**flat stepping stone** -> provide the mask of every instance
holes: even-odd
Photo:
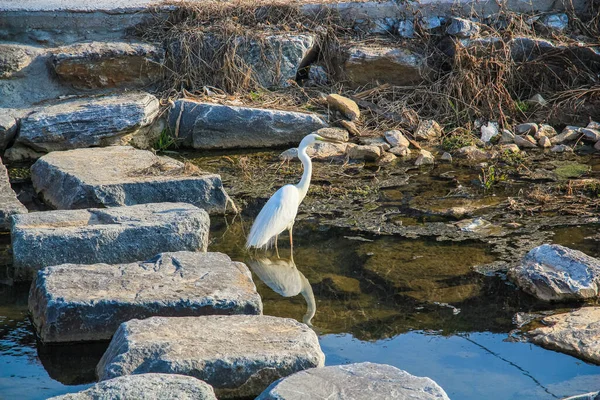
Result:
[[[27,208],[17,199],[17,197],[10,184],[7,170],[0,160],[0,231],[6,231],[10,230],[11,218],[12,215],[20,214],[24,214],[28,212]]]
[[[277,110],[233,106],[209,103],[181,99],[176,101],[174,106],[169,115],[169,125],[172,131],[180,140],[182,145],[199,149],[258,148],[288,145],[297,145],[306,135],[328,125],[320,117],[314,114]]]
[[[182,317],[177,318],[153,317],[143,320],[132,320],[121,324],[97,367],[97,373],[101,381],[119,376],[152,372],[171,373],[193,376],[212,385],[218,398],[254,397],[262,392],[265,388],[278,379],[304,369],[323,366],[324,358],[315,332],[305,325],[291,319],[266,316],[233,315],[222,316]]]
[[[184,316],[246,314],[262,314],[261,299],[252,280],[250,271],[245,264],[232,261],[227,255],[219,253],[177,252],[161,254],[147,261],[116,265],[102,264],[85,265],[67,264],[49,267],[39,271],[30,291],[29,309],[39,336],[43,342],[65,342],[109,340],[122,322],[137,318],[145,318],[153,316]]]
[[[39,152],[47,152],[89,147],[103,146],[120,143],[126,135],[134,135],[142,128],[152,123],[158,115],[159,109],[159,103],[157,98],[150,94],[142,92],[131,92],[127,94],[64,100],[34,109],[31,113],[21,119],[20,129],[14,144],[28,147]]]
[[[97,383],[90,388],[76,393],[67,394],[50,398],[49,400],[154,400],[217,400],[212,387],[199,379],[187,376],[171,374],[160,374],[145,374],[125,376]]]
[[[230,199],[224,189],[219,175],[203,173],[169,157],[160,157],[149,151],[136,149],[129,146],[111,146],[102,148],[79,149],[60,152],[53,152],[40,158],[31,168],[32,180],[35,190],[43,196],[47,203],[58,209],[75,209],[99,207],[114,207],[118,206],[166,202],[183,202],[193,204],[211,213],[224,212]]]
[[[558,245],[544,244],[533,249],[525,256],[521,264],[509,270],[508,277],[524,291],[542,300],[549,301],[580,301],[586,299],[595,299],[600,293],[600,260],[589,256],[582,252]]]
[[[597,364],[600,364],[600,307],[585,307],[571,312],[553,315],[543,318],[542,322],[546,325],[528,332],[527,335],[530,341],[545,348],[566,353],[583,360]]]
[[[131,262],[148,259],[161,252],[178,251],[206,251],[210,224],[208,215],[205,211],[186,203],[158,203],[115,208],[38,212],[13,216],[11,228],[13,263],[15,271],[15,280],[32,280],[36,272],[44,267],[68,263],[79,264],[107,263],[112,264]]]
[[[310,369],[293,374],[274,383],[261,394],[256,400],[294,400],[317,399],[355,400],[388,400],[392,399],[449,400],[448,396],[438,384],[429,378],[425,377],[417,377],[395,367],[388,365],[366,362],[344,365],[332,366]]]

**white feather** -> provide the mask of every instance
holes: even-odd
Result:
[[[268,247],[274,237],[293,226],[300,202],[300,197],[299,190],[296,186],[288,184],[279,189],[267,202],[256,218],[252,227],[246,243],[246,248],[254,247],[259,248],[264,248]]]

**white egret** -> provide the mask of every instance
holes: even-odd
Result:
[[[317,134],[308,134],[300,143],[298,150],[298,157],[302,163],[304,171],[301,179],[298,184],[288,184],[277,190],[273,196],[268,200],[256,218],[252,227],[246,243],[246,248],[268,248],[273,242],[278,256],[277,241],[278,237],[283,231],[287,229],[289,233],[291,251],[293,252],[293,240],[292,231],[299,206],[305,197],[307,193],[310,183],[312,174],[312,163],[310,157],[306,154],[307,147],[313,143],[321,141],[337,143],[342,143],[336,140],[325,138]]]

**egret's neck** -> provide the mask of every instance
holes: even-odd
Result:
[[[307,193],[308,189],[310,185],[312,173],[312,163],[310,157],[307,155],[305,147],[301,147],[298,152],[298,156],[303,165],[303,173],[302,177],[300,181],[296,186],[300,192],[300,202],[303,200]]]

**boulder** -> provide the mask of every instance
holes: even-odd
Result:
[[[572,126],[566,126],[561,133],[551,138],[551,144],[561,144],[565,142],[578,140],[577,139],[581,136],[580,127]]]
[[[235,56],[242,60],[251,72],[254,79],[263,87],[282,87],[289,86],[288,80],[295,81],[298,70],[306,65],[316,43],[315,36],[304,34],[282,34],[280,35],[268,35],[260,40],[238,38],[236,43]]]
[[[491,159],[492,155],[485,151],[475,146],[466,146],[459,149],[454,153],[457,158],[462,158],[471,161],[481,162],[482,161],[487,161]]]
[[[327,104],[332,110],[338,111],[346,117],[349,121],[354,121],[360,118],[360,111],[358,105],[352,100],[346,97],[336,94],[331,94],[326,97]]]
[[[551,144],[550,138],[546,137],[547,136],[543,136],[539,139],[538,143],[540,147],[544,148],[548,148],[552,147],[552,142]]]
[[[579,132],[583,135],[583,139],[590,142],[595,143],[599,141],[600,141],[600,130],[588,128],[581,128]]]
[[[17,115],[19,114],[17,110],[7,109],[0,109],[0,151],[4,151],[7,147],[13,140],[17,132],[18,128],[18,120]]]
[[[159,81],[162,76],[162,66],[164,62],[164,49],[150,44],[135,42],[101,42],[96,41],[87,43],[78,43],[56,49],[52,56],[51,63],[57,77],[64,83],[82,89],[137,87],[145,87]]]
[[[449,35],[458,37],[463,38],[467,38],[475,36],[479,34],[480,30],[480,26],[476,23],[466,19],[454,17],[451,21],[450,25],[446,29],[446,33]]]
[[[183,146],[191,147],[199,149],[257,148],[291,145],[296,145],[309,133],[328,126],[322,119],[314,114],[224,105],[180,99],[176,101],[174,106],[169,115],[169,123],[170,129]]]
[[[411,145],[410,144],[409,140],[405,138],[401,131],[397,130],[393,130],[389,131],[386,131],[384,134],[385,138],[392,148],[393,147],[402,146],[407,148]]]
[[[570,249],[559,245],[544,244],[533,249],[526,255],[520,265],[511,269],[508,274],[509,278],[523,290],[542,300],[549,301],[560,301],[579,300],[596,298],[600,292],[600,260],[589,256],[579,251]]]
[[[229,316],[182,317],[176,318],[154,317],[143,320],[134,319],[121,324],[97,367],[97,373],[101,381],[124,375],[157,372],[190,375],[212,385],[219,399],[242,397],[253,397],[259,394],[275,380],[305,369],[324,366],[324,357],[315,332],[307,326],[292,319],[264,316],[233,315]]]
[[[524,136],[520,136],[516,135],[514,138],[514,143],[520,147],[521,148],[535,148],[537,147],[537,143],[533,137],[529,135]]]
[[[0,44],[0,78],[10,78],[29,65],[33,59],[35,54],[30,47],[21,45],[11,44]]]
[[[551,41],[539,38],[525,37],[516,37],[508,41],[507,45],[510,50],[510,54],[512,59],[517,62],[522,62],[531,61],[546,53],[557,49]]]
[[[409,155],[410,155],[411,151],[408,147],[402,146],[397,146],[389,149],[389,151],[390,153],[400,157],[405,157]]]
[[[155,96],[146,93],[134,92],[101,97],[82,98],[65,100],[46,106],[39,107],[22,119],[19,133],[15,143],[27,146],[37,151],[47,152],[87,147],[103,146],[122,142],[126,135],[130,136],[152,123],[159,113],[159,103]]]
[[[29,295],[29,310],[40,339],[45,343],[110,340],[121,323],[134,318],[146,318],[152,316],[184,316],[246,314],[262,314],[262,304],[251,277],[249,269],[242,263],[233,262],[227,255],[220,253],[176,252],[159,254],[148,261],[114,265],[104,264],[81,265],[69,264],[47,267],[38,272]]]
[[[289,400],[322,399],[382,400],[392,399],[449,400],[448,396],[438,384],[429,378],[425,377],[417,377],[390,365],[363,362],[359,363],[314,368],[299,372],[275,382],[266,389],[256,400]]]
[[[187,376],[172,374],[151,373],[153,374],[144,374],[124,376],[100,382],[85,390],[79,392],[62,395],[50,398],[49,400],[153,400],[159,399],[164,400],[217,400],[212,387],[199,379]]]
[[[329,75],[324,67],[319,65],[312,65],[309,67],[308,78],[308,82],[314,85],[322,86],[327,84],[329,80]]]
[[[18,200],[16,195],[11,186],[9,179],[7,170],[0,160],[0,231],[10,231],[11,219],[13,215],[24,214],[28,212],[27,208]]]
[[[443,130],[441,126],[434,120],[424,120],[420,121],[416,130],[414,134],[414,137],[419,140],[425,140],[430,141],[438,138],[442,136]]]
[[[426,165],[430,165],[434,164],[435,161],[434,156],[428,151],[423,149],[419,151],[419,155],[416,160],[415,163],[416,166]]]
[[[549,349],[562,352],[592,363],[600,364],[600,307],[586,307],[577,310],[545,317],[542,321],[544,325],[527,333],[527,336],[530,341],[536,344]]]
[[[348,152],[349,159],[368,160],[375,160],[382,156],[382,150],[379,146],[373,145],[360,145],[356,146],[349,147]]]
[[[516,126],[515,127],[515,132],[519,135],[535,135],[537,132],[539,128],[537,124],[533,123],[524,123]]]
[[[219,175],[202,173],[197,169],[171,158],[158,156],[149,151],[136,149],[128,146],[112,146],[103,148],[80,149],[50,153],[40,158],[31,168],[32,180],[35,190],[42,195],[47,202],[57,209],[75,209],[101,207],[112,207],[150,203],[175,202],[183,202],[192,204],[204,209],[210,213],[223,213],[230,200],[224,189]]]
[[[44,267],[68,263],[81,264],[107,263],[112,264],[132,262],[147,259],[161,252],[190,251],[206,251],[208,242],[209,218],[205,211],[186,203],[154,203],[149,204],[103,209],[96,209],[38,212],[13,216],[11,228],[13,263],[15,270],[15,280],[31,280],[36,272]]]
[[[361,45],[349,48],[348,53],[349,55],[344,65],[344,70],[351,84],[358,86],[369,84],[375,81],[382,83],[388,83],[396,85],[409,85],[422,81],[427,73],[426,61],[424,57],[407,49],[372,45]]]

